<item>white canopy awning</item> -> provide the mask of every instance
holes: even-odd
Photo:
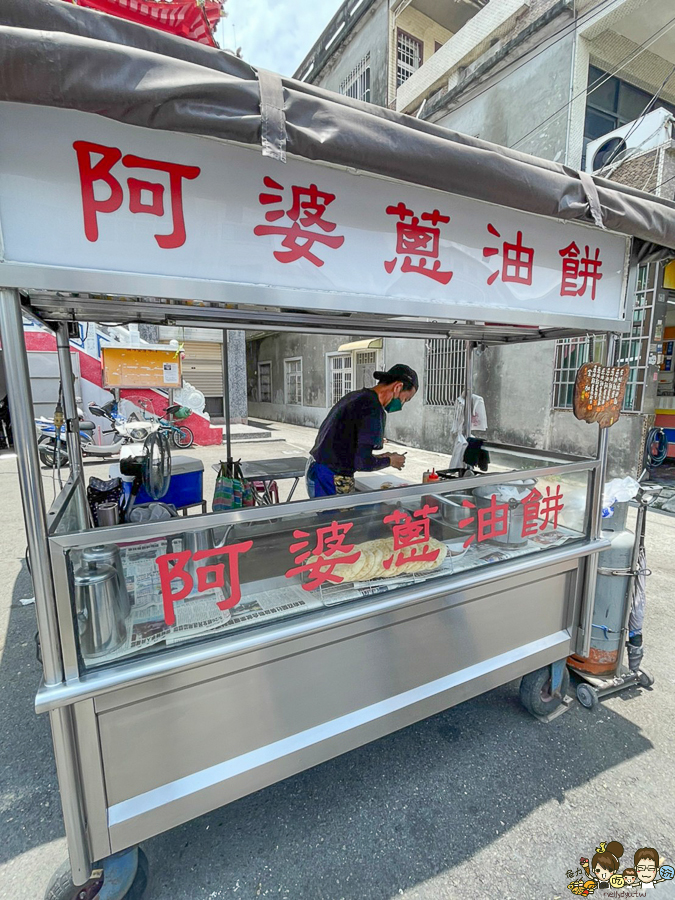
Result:
[[[371,339],[367,339],[349,342],[342,345],[338,348],[340,352],[345,352],[361,350],[382,349],[382,338],[373,338]]]

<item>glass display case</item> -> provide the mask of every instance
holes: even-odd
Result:
[[[564,462],[542,453],[494,448],[491,467],[509,470],[426,485],[286,504],[274,507],[210,514],[138,527],[133,525],[81,531],[64,542],[53,539],[55,564],[62,566],[71,591],[79,670],[91,669],[144,654],[155,654],[192,641],[220,640],[241,631],[395,592],[404,604],[420,585],[431,582],[452,591],[452,576],[583,541],[588,535],[588,482],[595,461]],[[61,519],[78,525],[77,516]]]

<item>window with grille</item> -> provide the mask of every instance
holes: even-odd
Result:
[[[624,412],[642,413],[648,365],[649,342],[652,330],[656,287],[657,264],[650,264],[639,267],[631,333],[621,338],[617,364],[630,366],[629,376],[622,408]],[[605,337],[592,336],[587,338],[574,338],[558,341],[556,347],[553,400],[554,409],[572,409],[574,384],[578,368],[586,362],[604,362],[606,350]]]
[[[373,374],[378,368],[376,349],[366,351],[356,351],[354,355],[354,367],[355,371],[354,390],[371,387],[376,383]]]
[[[332,355],[328,357],[329,363],[329,395],[330,405],[332,406],[348,393],[353,390],[353,379],[352,356],[349,352],[348,354]]]
[[[397,32],[397,87],[399,87],[422,65],[423,51],[422,42],[399,29]]]
[[[435,406],[452,406],[458,398],[463,396],[465,388],[466,349],[464,340],[455,339],[435,338],[426,341],[424,388],[424,404]]]
[[[271,362],[260,362],[258,365],[258,384],[259,402],[272,402],[271,375]]]
[[[366,102],[370,102],[371,97],[370,90],[371,85],[370,54],[369,52],[358,64],[341,84],[339,92],[346,96]]]
[[[285,402],[289,405],[302,405],[302,358],[284,359],[285,377]]]

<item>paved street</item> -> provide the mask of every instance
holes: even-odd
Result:
[[[628,850],[621,867],[632,865],[632,851],[639,846],[655,846],[670,864],[675,860],[675,666],[673,662],[675,552],[675,517],[654,511],[648,518],[647,557],[654,574],[648,581],[645,663],[657,679],[653,690],[634,689],[606,701],[592,713],[577,705],[548,726],[531,719],[518,702],[518,685],[514,682],[146,842],[152,875],[146,900],[255,900],[260,897],[324,900],[428,900],[567,897],[567,870],[577,868],[579,856],[591,856],[601,841],[620,840]],[[0,456],[0,556],[5,567],[0,592],[0,680],[0,899],[40,900],[49,877],[66,854],[47,717],[36,717],[31,707],[40,676],[33,637],[36,629],[34,607],[20,602],[33,594],[23,559],[25,544],[15,459]],[[314,435],[309,429],[273,425],[275,441],[235,445],[234,455],[249,459],[307,453]],[[415,477],[444,458],[410,450],[408,472]],[[206,498],[211,499],[214,475],[209,465],[225,454],[220,447],[194,451],[205,460]],[[87,465],[87,474],[106,474],[108,465]],[[48,502],[53,494],[51,474],[43,470]],[[657,896],[671,896],[671,886],[661,884]]]

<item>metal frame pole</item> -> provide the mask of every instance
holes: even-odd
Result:
[[[35,595],[35,604],[42,654],[45,685],[58,685],[64,680],[46,521],[46,511],[37,445],[29,371],[24,339],[22,314],[19,293],[14,289],[0,288],[0,331],[2,335],[7,387],[17,459],[17,464]],[[70,859],[75,883],[82,884],[90,877],[91,865],[84,831],[78,770],[73,740],[70,709],[62,709],[50,715],[54,748]]]
[[[2,333],[8,397],[12,421],[18,471],[36,602],[36,611],[42,652],[44,677],[46,685],[55,685],[63,681],[63,669],[61,657],[54,588],[51,571],[45,503],[36,436],[31,386],[24,338],[22,314],[18,290],[0,288],[0,329]]]
[[[228,331],[223,329],[222,361],[223,359],[223,390],[224,414],[226,437],[227,459],[228,463],[232,461],[231,444],[230,410],[229,365]]]
[[[79,435],[79,421],[75,391],[68,328],[66,322],[60,322],[57,327],[56,333],[57,351],[63,397],[66,431],[66,438],[72,476],[77,477],[83,473],[83,465]]]
[[[588,656],[591,647],[592,621],[599,563],[597,552],[588,557],[585,569],[581,619],[576,644],[576,652],[584,658]],[[597,458],[600,464],[593,475],[590,515],[590,540],[596,540],[602,535],[602,499],[607,472],[609,428],[599,428],[597,448]],[[618,347],[617,335],[607,334],[607,344],[606,365],[613,365]]]
[[[464,411],[464,435],[468,441],[471,435],[472,417],[472,403],[475,342],[467,340],[465,344],[465,381],[464,400],[465,404]]]

